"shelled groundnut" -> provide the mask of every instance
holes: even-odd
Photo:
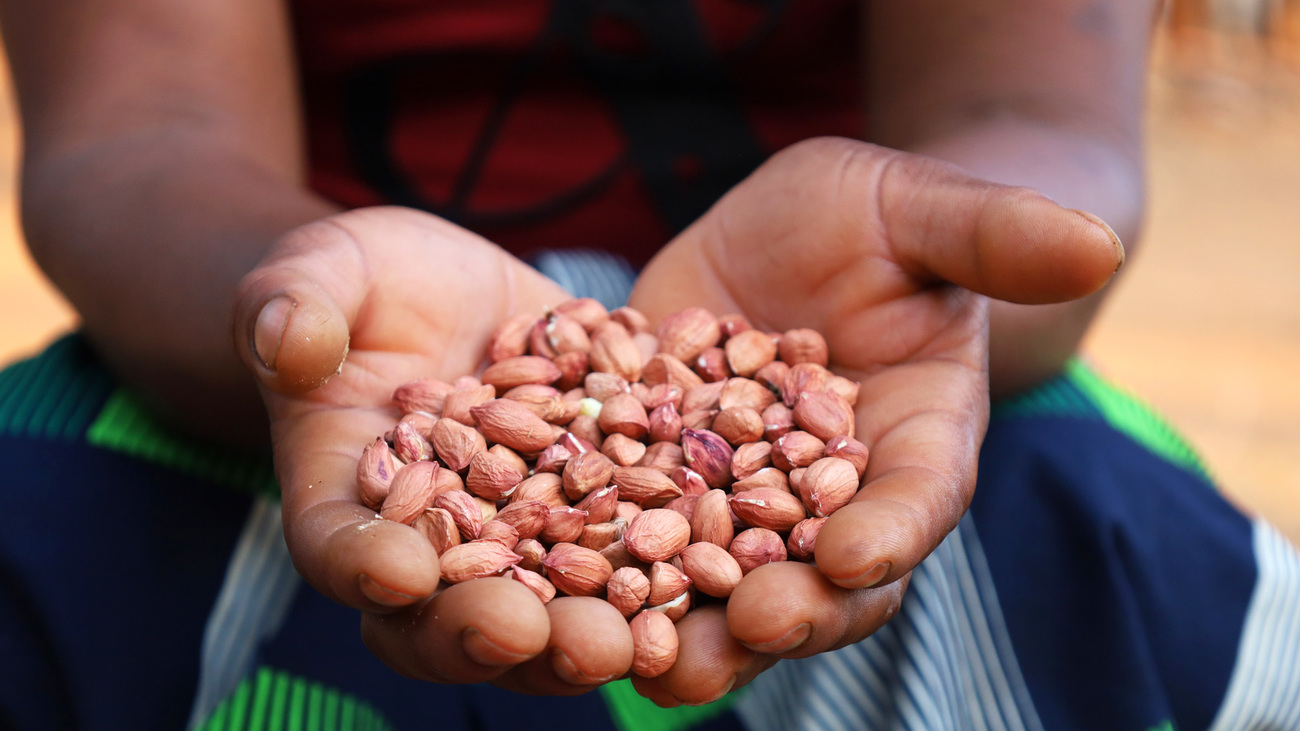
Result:
[[[426,537],[441,558],[441,579],[450,584],[487,576],[508,576],[526,585],[544,603],[559,595],[603,597],[631,622],[635,650],[633,671],[649,678],[665,671],[676,659],[677,639],[673,624],[699,602],[724,601],[746,574],[767,563],[788,560],[812,561],[818,532],[829,516],[852,500],[864,479],[870,450],[853,435],[858,385],[830,371],[831,354],[822,335],[804,327],[775,334],[755,329],[744,317],[691,308],[670,315],[654,330],[644,315],[628,307],[608,311],[593,299],[573,299],[540,315],[520,314],[501,322],[487,347],[488,366],[477,376],[463,376],[450,383],[427,377],[396,385],[392,398],[396,419],[392,430],[364,447],[357,468],[358,500],[384,518],[410,525]]]

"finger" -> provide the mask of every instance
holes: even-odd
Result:
[[[277,476],[280,485],[285,539],[297,571],[319,592],[345,605],[371,612],[387,612],[422,601],[437,588],[439,579],[438,557],[428,539],[407,525],[383,519],[360,503],[356,482],[357,465],[363,448],[392,425],[392,417],[383,412],[354,409],[338,411],[320,410],[301,414],[287,429],[284,423],[274,424]]]
[[[244,361],[265,386],[278,393],[299,394],[317,388],[336,373],[350,349],[422,354],[438,343],[446,345],[433,355],[438,367],[425,375],[450,378],[472,372],[479,363],[493,327],[519,308],[557,302],[566,296],[562,289],[490,243],[439,218],[413,210],[390,207],[349,211],[296,229],[278,242],[272,255],[240,282],[233,317],[235,343]]]
[[[301,393],[318,387],[339,370],[348,349],[350,326],[365,299],[368,286],[366,263],[359,244],[331,218],[296,229],[277,245],[277,255],[257,268],[241,282],[235,300],[234,325],[236,346],[246,365],[273,391],[289,394]]]
[[[530,660],[546,649],[551,623],[546,609],[528,588],[510,579],[490,577],[454,585],[441,592],[422,607],[391,615],[364,614],[362,622],[363,639],[372,652],[400,673],[409,677],[440,682],[475,683],[494,679],[520,663]]]
[[[776,662],[777,658],[755,652],[739,643],[731,634],[727,625],[726,610],[718,605],[695,608],[676,623],[679,645],[677,660],[671,668],[660,676],[650,679],[633,676],[633,684],[641,694],[662,706],[684,705],[700,705],[713,702],[732,690],[746,685],[761,672]]]
[[[988,406],[983,373],[958,359],[937,359],[888,368],[861,380],[860,403],[867,405],[857,415],[858,436],[873,449],[863,485],[851,503],[835,512],[823,526],[816,543],[816,559],[819,570],[838,585],[852,589],[889,583],[908,573],[954,529],[967,508],[974,491],[979,446],[983,438]]]
[[[600,685],[624,676],[631,666],[633,649],[631,633],[626,619],[611,605],[601,599],[590,597],[558,597],[545,606],[550,618],[551,635],[545,651],[498,682],[500,686],[518,692],[536,695],[574,695],[589,692]]]
[[[867,484],[853,501],[839,510],[827,520],[818,536],[815,552],[818,569],[830,580],[843,588],[862,588],[888,584],[909,573],[955,528],[969,501],[971,489],[934,469],[918,466],[892,471]]]
[[[849,190],[876,191],[884,234],[893,252],[904,268],[925,272],[993,298],[1024,304],[1041,304],[1074,300],[1100,289],[1122,265],[1125,251],[1116,233],[1099,218],[1088,213],[1066,209],[1033,189],[994,184],[967,174],[956,167],[931,158],[898,152],[882,153],[877,151],[856,153],[844,186]]]
[[[820,268],[816,280],[832,279],[840,267],[865,256],[887,257],[915,279],[947,281],[995,298],[1029,305],[1074,300],[1102,287],[1124,261],[1123,247],[1115,233],[1096,216],[1063,208],[1033,189],[1001,185],[977,178],[944,161],[845,139],[819,138],[793,145],[772,158],[719,204],[723,229],[739,242],[759,236],[775,245],[756,257],[777,257]],[[743,208],[745,220],[724,210],[727,206]]]
[[[906,582],[900,581],[879,588],[847,590],[834,584],[811,565],[794,562],[778,562],[759,567],[745,576],[729,598],[726,611],[728,628],[738,641],[756,652],[790,658],[805,657],[838,648],[869,636],[895,615],[900,607]]]
[[[743,310],[758,324],[779,325],[790,322],[789,303],[815,299],[824,313],[850,312],[915,291],[918,284],[948,282],[997,299],[1029,305],[1069,301],[1101,289],[1123,262],[1124,249],[1114,231],[1093,215],[1064,208],[1032,189],[1000,185],[976,178],[945,162],[846,139],[822,138],[803,141],[778,153],[723,198],[648,264],[643,274],[634,296],[634,305],[657,317],[690,302],[722,311]],[[787,294],[774,302],[768,294],[776,287]],[[805,326],[822,327],[828,323],[804,322]],[[787,274],[797,264],[800,277]]]

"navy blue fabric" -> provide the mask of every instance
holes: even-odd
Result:
[[[196,686],[200,641],[207,614],[219,590],[222,574],[250,503],[248,497],[144,467],[137,461],[80,444],[18,437],[0,437],[0,463],[5,521],[0,534],[0,578],[5,608],[0,609],[0,716],[8,727],[24,729],[75,729],[184,728]]]
[[[1045,729],[1146,729],[1171,719],[1180,730],[1208,728],[1225,694],[1255,577],[1251,524],[1200,476],[1165,461],[1097,419],[1035,416],[993,420],[981,456],[979,485],[971,509],[992,573],[1019,662]]]

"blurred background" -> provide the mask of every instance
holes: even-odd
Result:
[[[1263,513],[1300,544],[1300,345],[1300,84],[1300,0],[1175,0],[1168,5],[1153,55],[1149,114],[1150,213],[1140,255],[1132,259],[1086,345],[1086,355],[1110,377],[1162,412],[1197,448],[1230,497],[1248,510]],[[74,314],[34,267],[22,244],[17,224],[15,190],[19,135],[7,75],[0,58],[0,330],[0,363],[31,354],[76,323]]]

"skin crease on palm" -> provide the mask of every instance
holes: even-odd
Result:
[[[987,417],[987,296],[1028,304],[1072,300],[1101,288],[1122,261],[1122,250],[1110,230],[1029,190],[993,185],[931,160],[844,139],[803,142],[774,157],[663,250],[642,274],[630,303],[654,319],[691,305],[745,314],[761,329],[816,328],[827,336],[835,370],[862,383],[856,430],[873,451],[865,486],[854,502],[834,515],[818,538],[817,567],[790,562],[756,569],[742,581],[726,606],[695,610],[678,624],[682,648],[674,668],[657,679],[634,678],[638,691],[662,705],[707,702],[751,680],[780,657],[802,657],[856,642],[880,627],[899,607],[910,571],[955,526],[972,496],[976,459]],[[632,643],[625,619],[600,599],[559,598],[544,606],[523,587],[507,579],[476,580],[437,593],[437,558],[425,539],[406,526],[377,519],[357,501],[354,466],[361,447],[395,421],[388,402],[394,385],[422,375],[451,379],[476,370],[494,325],[515,312],[537,312],[566,296],[557,286],[484,240],[431,216],[400,208],[349,212],[292,232],[242,284],[235,315],[236,339],[246,364],[259,375],[271,416],[289,547],[300,572],[322,593],[363,611],[363,636],[375,653],[404,675],[440,682],[484,682],[532,694],[575,694],[628,674]],[[270,301],[288,320],[258,315]]]

